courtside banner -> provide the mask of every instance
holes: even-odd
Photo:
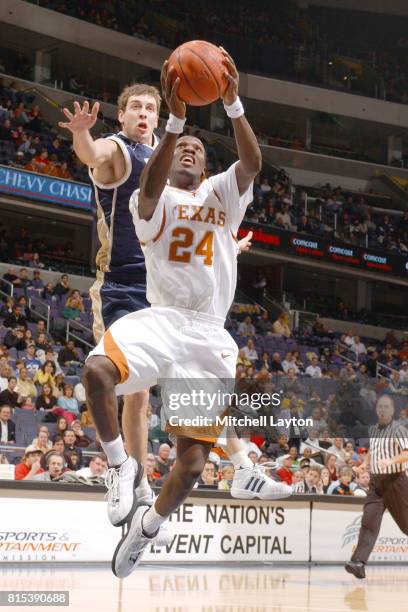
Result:
[[[172,515],[168,524],[171,535],[171,543],[166,547],[157,549],[153,546],[146,550],[143,560],[147,562],[163,562],[268,561],[308,561],[309,555],[310,505],[308,501],[269,502],[198,498],[190,498],[178,511]],[[0,562],[84,562],[111,561],[114,550],[121,536],[121,529],[112,527],[107,518],[105,501],[66,500],[1,497],[0,502]]]
[[[0,165],[0,193],[23,197],[52,203],[56,205],[65,206],[81,209],[87,212],[91,212],[91,203],[92,189],[90,185],[79,183],[19,169]]]
[[[174,536],[171,544],[166,548],[147,550],[143,557],[144,561],[178,561],[182,562],[235,561],[307,561],[309,552],[310,504],[306,501],[291,501],[261,502],[257,500],[245,502],[240,500],[222,500],[218,501],[195,498],[183,505],[179,511],[173,514],[169,523],[169,528]]]
[[[355,505],[337,504],[326,504],[318,502],[313,503],[312,520],[311,557],[312,562],[344,562],[349,560],[357,544],[362,518],[362,508]],[[408,563],[408,536],[401,532],[388,512],[386,511],[383,517],[380,533],[370,557],[370,562],[394,563]]]

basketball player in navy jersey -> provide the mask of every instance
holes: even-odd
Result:
[[[141,173],[158,142],[153,130],[157,127],[161,99],[157,88],[143,84],[136,84],[124,89],[118,100],[118,119],[122,129],[116,134],[94,140],[89,131],[96,123],[99,109],[97,101],[90,110],[88,102],[84,102],[82,109],[78,102],[74,102],[74,114],[64,107],[63,111],[69,121],[59,126],[72,131],[74,149],[80,160],[89,167],[95,191],[97,228],[100,247],[96,259],[98,269],[96,281],[90,291],[93,305],[95,341],[99,341],[106,329],[123,316],[149,306],[146,300],[146,272],[143,255],[135,231],[129,208],[130,195],[138,188]],[[129,521],[133,514],[137,502],[153,499],[151,488],[137,465],[143,464],[147,451],[148,434],[146,413],[148,404],[148,390],[125,397],[122,424],[129,458],[117,440],[102,442],[110,467],[107,480],[108,490],[108,516],[113,525],[120,526]],[[247,491],[247,484],[251,482],[253,466],[239,440],[233,436],[227,438],[227,452],[236,469],[235,485],[232,490],[233,497],[274,499],[275,494],[268,494],[268,486],[263,487],[262,492]],[[252,232],[238,244],[241,251],[249,248]],[[265,482],[271,480],[264,475]]]
[[[122,129],[117,133],[93,140],[89,130],[96,124],[99,107],[97,101],[90,111],[88,102],[84,102],[82,109],[78,101],[74,101],[74,114],[64,107],[63,111],[69,121],[58,125],[72,131],[74,150],[81,161],[88,166],[95,193],[95,211],[97,235],[100,246],[96,256],[97,278],[90,291],[94,318],[94,335],[97,343],[110,325],[123,316],[149,306],[146,297],[146,272],[144,259],[139,242],[136,238],[129,206],[130,195],[139,187],[139,178],[158,141],[153,131],[157,127],[161,100],[159,92],[155,87],[143,84],[135,84],[124,89],[118,99],[118,119]],[[147,422],[148,390],[125,397],[122,421],[127,450],[139,463],[143,463],[147,452],[148,429]],[[127,522],[128,515],[122,513],[122,505],[118,503],[118,478],[115,470],[109,470],[107,481],[109,492],[108,515],[113,525],[118,526]],[[121,465],[121,478],[132,478],[131,461],[122,462],[123,458],[105,448],[111,457],[110,465]],[[153,494],[146,478],[133,480],[137,498],[148,499]]]

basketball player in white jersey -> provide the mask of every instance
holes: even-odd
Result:
[[[74,150],[81,161],[89,167],[89,174],[94,184],[95,200],[93,209],[100,246],[96,258],[97,278],[90,291],[94,318],[94,335],[97,343],[106,330],[121,317],[149,306],[146,297],[146,272],[143,252],[136,237],[129,206],[130,195],[139,187],[140,175],[158,143],[154,131],[157,127],[161,100],[158,90],[141,82],[124,88],[118,99],[118,120],[121,126],[121,131],[93,140],[90,130],[96,124],[99,105],[96,101],[91,110],[87,101],[82,106],[74,101],[74,111],[64,108],[67,121],[58,124],[72,133]],[[146,456],[148,439],[147,422],[148,390],[125,396],[122,423],[127,452],[143,465]],[[127,476],[130,481],[134,474],[130,461],[121,463],[120,470],[111,467],[117,463],[113,455],[107,477],[108,495],[108,516],[113,525],[120,526],[132,517],[133,504],[118,503],[118,484]],[[225,448],[236,459],[234,463],[251,468],[236,436],[230,435]],[[154,498],[146,477],[140,473],[141,480],[130,500]],[[252,231],[239,243],[241,251],[249,248]],[[240,496],[241,487],[233,486],[233,496]],[[159,540],[165,541],[165,532],[161,532]],[[248,497],[248,492],[244,490],[243,495]]]
[[[224,328],[224,321],[234,296],[236,281],[236,260],[238,249],[235,235],[252,197],[253,179],[261,169],[261,153],[255,136],[246,119],[238,95],[238,73],[230,56],[224,52],[226,73],[229,83],[223,104],[233,124],[239,157],[239,161],[223,173],[205,181],[205,149],[200,140],[192,137],[177,137],[182,133],[185,121],[185,106],[178,97],[179,78],[171,85],[172,75],[167,73],[167,64],[163,67],[162,86],[170,112],[165,134],[142,174],[140,190],[136,191],[131,201],[136,231],[145,253],[147,272],[147,296],[153,307],[126,316],[114,323],[88,357],[84,377],[88,403],[101,439],[116,456],[118,463],[128,460],[118,431],[116,394],[134,393],[162,379],[177,378],[185,380],[203,378],[213,381],[234,380],[238,349],[233,339]],[[177,435],[177,460],[154,504],[141,503],[135,511],[127,532],[118,544],[112,563],[113,573],[119,577],[128,576],[139,561],[143,551],[172,512],[178,508],[188,495],[202,471],[212,445],[201,428],[183,427],[183,423],[168,429]],[[260,487],[270,489],[270,498],[290,495],[292,487],[269,480],[259,472]],[[169,426],[171,415],[168,404],[164,403],[165,415]],[[214,439],[221,433],[222,427],[214,431]],[[135,474],[142,468],[134,462]]]

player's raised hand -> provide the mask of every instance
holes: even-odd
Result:
[[[179,118],[184,120],[186,113],[186,104],[178,97],[178,93],[180,85],[180,79],[178,76],[174,81],[174,69],[168,69],[168,61],[166,60],[163,65],[161,73],[161,86],[164,99],[165,99],[170,113]]]
[[[251,241],[253,236],[253,231],[249,231],[247,235],[239,241],[238,240],[239,253],[237,254],[241,254],[241,253],[249,250],[252,245]]]
[[[234,61],[227,51],[223,47],[219,47],[224,57],[223,63],[224,63],[226,69],[224,74],[228,82],[228,86],[223,97],[223,102],[228,106],[234,103],[238,96],[239,80],[239,74]]]
[[[68,108],[63,108],[63,112],[70,122],[59,122],[58,126],[69,130],[74,134],[90,129],[95,125],[100,106],[99,102],[95,102],[90,111],[89,108],[89,102],[85,101],[82,108],[78,101],[74,101],[74,114],[71,113]]]

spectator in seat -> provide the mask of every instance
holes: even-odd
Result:
[[[59,297],[61,297],[67,294],[70,290],[69,282],[69,278],[68,275],[64,274],[61,277],[59,282],[55,285],[53,294]]]
[[[80,295],[77,295],[73,293],[67,300],[64,307],[63,312],[63,317],[70,320],[80,320],[80,316],[84,309]]]
[[[65,417],[61,416],[57,418],[56,425],[56,433],[53,439],[55,441],[56,437],[58,436],[62,438],[63,438],[65,431],[70,428],[69,427],[68,422]]]
[[[13,308],[12,313],[6,316],[3,322],[4,327],[14,329],[20,327],[27,328],[27,318],[23,315],[21,306],[15,305]]]
[[[401,369],[399,370],[400,380],[402,384],[408,384],[408,361],[403,361],[401,364]],[[1,394],[0,396],[1,398]]]
[[[347,362],[343,368],[341,368],[339,375],[340,380],[342,380],[348,382],[352,382],[357,380],[357,375],[355,371],[354,370],[353,365],[351,362]]]
[[[299,369],[296,363],[293,353],[289,352],[285,355],[285,359],[282,363],[282,366],[285,373],[287,373],[289,369],[293,369],[297,375],[298,373],[299,375]]]
[[[0,123],[0,140],[9,141],[10,143],[13,139],[13,130],[12,128],[10,119],[7,118],[1,125]]]
[[[156,468],[160,475],[163,476],[169,472],[169,468],[170,462],[169,458],[170,450],[170,446],[165,443],[160,445],[156,462]]]
[[[68,455],[69,452],[76,451],[79,455],[79,465],[82,466],[82,453],[81,449],[75,446],[76,438],[75,433],[71,429],[67,429],[63,435],[63,439],[65,448],[64,452]]]
[[[46,463],[47,469],[41,473],[31,477],[30,480],[41,481],[56,481],[60,480],[67,466],[67,463],[64,456],[54,451],[50,451],[46,458]]]
[[[5,404],[0,406],[0,444],[6,444],[15,443],[16,440],[15,435],[16,430],[16,426],[14,422],[11,418],[12,413],[12,409],[10,405]]]
[[[17,407],[20,407],[21,403],[21,399],[16,391],[17,383],[17,378],[13,376],[9,376],[8,381],[7,388],[0,393],[0,406],[7,404],[13,409]]]
[[[351,347],[354,343],[354,336],[351,330],[349,330],[343,337],[342,335],[341,341],[346,345],[351,348]]]
[[[90,461],[89,466],[77,470],[77,475],[88,478],[99,478],[102,480],[104,480],[108,467],[107,458],[105,454],[101,453],[97,455],[92,457]],[[153,464],[154,462],[154,456],[153,458]]]
[[[280,354],[276,352],[277,353],[273,353],[272,358],[271,365],[270,369],[272,373],[284,375],[284,370],[281,362],[281,358]]]
[[[49,437],[49,431],[46,425],[39,425],[37,431],[37,437],[33,439],[31,444],[36,448],[45,454],[52,448],[53,444]]]
[[[53,386],[47,382],[42,385],[41,394],[37,397],[36,402],[36,410],[41,410],[46,413],[50,413],[55,406],[56,408],[57,402],[57,398],[53,394]]]
[[[43,289],[44,289],[44,284],[42,279],[41,278],[40,271],[38,270],[34,270],[33,274],[33,278],[28,286],[28,288],[36,289],[40,294]]]
[[[272,330],[274,334],[281,335],[287,338],[289,338],[291,335],[290,329],[288,323],[288,315],[284,313],[281,313],[273,324]]]
[[[74,341],[68,340],[66,344],[65,348],[61,349],[58,354],[58,362],[61,366],[68,367],[80,363],[79,357],[75,349]]]
[[[269,355],[267,352],[263,352],[261,360],[258,360],[257,367],[259,371],[263,368],[264,368],[269,372],[271,369],[271,360]]]
[[[313,378],[321,378],[322,376],[322,372],[319,363],[318,359],[315,355],[311,360],[311,364],[307,367],[305,371],[306,375],[307,375]]]
[[[49,300],[53,298],[55,294],[55,289],[52,284],[51,282],[47,282],[41,294],[41,298],[45,300]]]
[[[265,335],[270,335],[273,331],[273,324],[269,317],[269,313],[265,310],[262,314],[258,319],[258,323],[257,324],[259,331]]]
[[[243,347],[242,350],[246,358],[250,360],[252,366],[258,359],[258,354],[255,348],[254,342],[252,339],[248,339],[246,346]]]
[[[68,470],[75,471],[79,469],[80,467],[80,457],[77,449],[64,453],[64,457],[66,458],[67,466]]]
[[[322,494],[321,475],[321,468],[317,466],[311,466],[305,475],[303,482],[297,484],[294,490],[296,493],[309,494]]]
[[[79,418],[79,406],[77,400],[73,396],[73,386],[69,384],[64,385],[63,395],[57,399],[57,407],[52,410],[52,413],[58,416],[64,416],[67,420],[70,425],[73,421]]]
[[[330,473],[326,466],[321,469],[320,476],[320,485],[322,489],[322,494],[327,494],[330,486],[332,484],[331,477]]]
[[[222,468],[221,475],[221,479],[218,483],[218,490],[226,491],[230,491],[231,489],[235,471],[233,464],[227,464]]]
[[[27,166],[27,169],[35,172],[42,173],[47,173],[49,169],[50,165],[50,161],[48,157],[48,151],[43,147],[40,154],[35,156]]]
[[[353,478],[353,470],[348,467],[344,467],[340,469],[339,476],[339,483],[332,491],[332,495],[353,495],[353,491],[350,486]]]
[[[298,221],[297,226],[297,232],[302,233],[306,233],[310,234],[313,233],[313,229],[311,224],[308,219],[305,215],[301,215]]]
[[[47,342],[51,342],[51,337],[48,333],[46,328],[46,324],[44,320],[40,319],[36,324],[35,335],[37,336],[40,334],[44,334],[47,340]]]
[[[39,450],[32,445],[29,445],[26,449],[21,463],[16,465],[15,472],[15,480],[31,480],[35,475],[40,474],[44,471],[41,465],[41,458],[43,454],[41,450]]]
[[[293,491],[297,491],[297,486],[299,483],[303,483],[304,479],[304,475],[303,470],[299,469],[293,473],[292,479],[292,483]]]
[[[211,461],[206,461],[203,471],[201,475],[198,480],[198,486],[204,486],[208,487],[209,486],[213,487],[217,484],[216,465]]]
[[[75,446],[81,448],[87,448],[93,441],[83,432],[80,420],[76,420],[72,422],[71,427],[75,435]]]
[[[361,341],[359,336],[354,336],[352,344],[350,346],[351,349],[357,356],[364,355],[368,352],[367,351],[365,345]]]
[[[288,454],[280,458],[283,466],[279,468],[275,471],[280,480],[287,483],[288,485],[292,485],[293,477],[293,473],[291,469],[293,461],[292,457]]]
[[[400,361],[404,362],[408,362],[408,342],[404,341],[401,349],[398,353],[397,356]]]
[[[370,474],[368,470],[365,465],[360,465],[356,470],[355,487],[353,491],[354,496],[359,497],[366,497],[368,493],[370,480]]]
[[[266,452],[269,457],[277,458],[283,455],[289,454],[290,448],[288,442],[288,438],[286,434],[280,434],[277,439],[276,443],[271,443],[265,446],[264,444]]]
[[[52,360],[47,360],[36,372],[34,376],[34,383],[42,386],[46,383],[53,388],[56,386],[55,381],[55,377],[56,369],[55,364]]]
[[[61,367],[59,363],[58,362],[58,357],[57,353],[54,353],[53,349],[49,346],[45,352],[45,357],[44,364],[45,362],[46,361],[50,361],[54,364],[55,368],[55,386],[57,386],[57,377],[62,374],[63,375]]]
[[[28,272],[27,268],[21,268],[18,277],[13,283],[18,288],[26,290],[30,284],[30,280],[28,277]],[[27,300],[23,295],[18,299],[18,303],[22,306],[22,311],[27,305]],[[25,314],[28,319],[28,310],[23,314]],[[23,297],[25,303],[21,304]]]
[[[252,366],[252,362],[247,358],[244,350],[240,349],[238,353],[237,362],[237,374],[238,372],[239,367],[243,367],[244,369]]]
[[[300,447],[300,454],[304,453],[306,449],[310,449],[311,451],[310,457],[319,459],[321,456],[321,452],[322,448],[320,447],[319,440],[319,432],[317,428],[313,427],[313,428],[309,430],[309,434],[307,439],[301,442]]]
[[[408,388],[402,383],[401,379],[400,374],[398,371],[394,370],[391,374],[388,385],[389,391],[394,394],[407,394],[408,392]]]
[[[33,381],[30,377],[28,370],[23,366],[20,371],[19,377],[16,388],[16,392],[22,397],[20,398],[26,398],[30,397],[34,400],[37,396],[37,391]]]
[[[331,481],[336,481],[337,479],[337,457],[336,455],[327,453],[326,456],[325,462],[325,466],[328,470],[330,474]]]
[[[338,468],[344,465],[346,457],[344,447],[344,438],[338,437],[333,439],[333,444],[327,450],[327,452],[332,454],[336,456],[336,464]]]
[[[40,360],[36,358],[36,348],[34,343],[27,345],[26,353],[23,359],[25,368],[27,369],[30,375],[35,378],[37,371],[41,368],[41,364]]]
[[[58,435],[54,437],[52,449],[59,453],[64,454],[65,448],[64,442],[62,436]]]
[[[289,368],[286,374],[286,376],[283,382],[282,388],[285,393],[290,392],[297,394],[302,392],[302,387],[298,380],[298,376],[293,368]]]
[[[371,352],[368,357],[366,361],[367,371],[369,376],[373,378],[377,378],[377,365],[379,361],[379,355],[378,351],[374,350],[376,351]]]
[[[238,333],[242,336],[255,336],[256,331],[251,319],[249,315],[245,317],[245,319],[239,324],[238,329]]]

